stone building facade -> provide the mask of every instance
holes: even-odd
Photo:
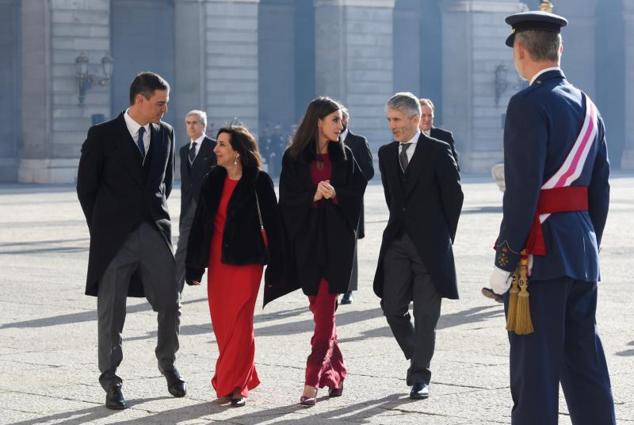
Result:
[[[435,100],[437,125],[453,130],[461,157],[461,167],[467,172],[486,172],[502,158],[502,124],[508,98],[524,84],[517,79],[510,50],[502,44],[509,30],[503,19],[507,15],[527,8],[536,9],[538,0],[522,3],[516,0],[0,0],[0,163],[0,181],[48,183],[74,182],[82,142],[89,126],[117,115],[127,104],[129,83],[137,72],[151,69],[163,75],[172,85],[170,109],[165,119],[176,126],[178,145],[186,143],[182,117],[190,109],[205,109],[209,115],[210,132],[227,122],[237,118],[263,137],[275,128],[284,136],[301,117],[309,100],[320,94],[340,99],[351,110],[351,128],[369,138],[373,150],[390,141],[384,118],[384,103],[393,92],[407,90]],[[634,5],[625,0],[555,0],[555,11],[571,20],[564,33],[565,49],[563,68],[571,80],[589,93],[601,109],[608,125],[612,164],[634,169]],[[81,83],[78,76],[78,58],[88,58],[88,77]],[[112,76],[107,76],[101,61],[112,59]],[[607,37],[615,32],[623,37]]]

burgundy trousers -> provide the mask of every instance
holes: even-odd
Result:
[[[311,339],[311,352],[307,359],[307,364],[304,384],[319,388],[327,387],[332,388],[341,388],[347,373],[337,339],[335,319],[335,312],[337,304],[337,294],[330,294],[327,281],[322,277],[317,296],[309,296],[309,307],[314,317],[315,326],[314,333]]]

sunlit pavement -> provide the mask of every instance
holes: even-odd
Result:
[[[404,379],[408,365],[391,334],[371,288],[382,232],[388,219],[381,186],[375,183],[366,192],[366,238],[359,243],[360,290],[354,294],[354,304],[340,306],[337,315],[338,333],[349,374],[342,397],[328,399],[326,390],[320,390],[317,405],[309,409],[298,406],[312,326],[306,298],[298,291],[262,309],[259,300],[255,315],[256,363],[262,384],[252,392],[244,409],[217,404],[209,382],[218,352],[211,329],[205,286],[184,288],[180,351],[176,363],[190,386],[186,398],[172,399],[155,364],[156,317],[145,300],[130,299],[124,333],[124,359],[119,371],[124,381],[123,391],[132,407],[116,412],[104,408],[104,394],[98,383],[96,320],[96,299],[83,295],[88,252],[88,232],[72,186],[0,185],[0,423],[48,423],[201,424],[205,423],[260,424],[486,424],[510,423],[511,400],[508,385],[508,345],[501,307],[480,295],[480,287],[486,282],[493,262],[493,244],[501,218],[501,194],[490,178],[466,177],[464,184],[465,202],[455,245],[461,300],[443,302],[443,314],[438,326],[430,399],[411,402]],[[612,202],[602,246],[602,283],[600,287],[598,322],[611,373],[618,424],[634,423],[634,290],[631,283],[634,267],[634,175],[616,175],[612,180]],[[177,223],[180,193],[176,189],[169,201],[173,219]],[[570,424],[563,395],[560,404],[560,424]]]

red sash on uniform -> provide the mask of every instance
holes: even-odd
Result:
[[[542,223],[539,218],[541,214],[567,212],[584,211],[588,211],[588,191],[586,186],[569,186],[557,188],[541,190],[538,203],[538,207],[530,231],[526,247],[527,254],[539,255],[540,256],[546,255],[546,248],[542,228]]]
[[[581,175],[591,146],[596,138],[598,129],[598,119],[596,107],[587,95],[582,94],[586,102],[586,115],[579,134],[572,148],[561,167],[542,185],[537,208],[526,246],[527,254],[542,256],[546,255],[546,249],[542,229],[542,223],[549,217],[550,213],[584,211],[588,211],[588,199],[587,186],[570,186]]]

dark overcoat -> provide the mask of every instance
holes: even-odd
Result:
[[[91,127],[82,148],[77,177],[77,193],[90,233],[90,243],[86,294],[96,296],[99,282],[105,270],[127,238],[145,220],[156,226],[168,247],[172,251],[170,217],[166,201],[172,188],[175,152],[172,127],[163,122],[150,124],[151,142],[144,162],[127,128],[124,117],[121,113],[116,119]],[[144,296],[143,288],[139,277],[134,274],[129,287],[129,296]]]
[[[238,265],[257,264],[268,264],[264,280],[271,285],[281,273],[280,268],[282,259],[279,212],[273,182],[268,174],[254,168],[246,168],[235,188],[228,205],[222,244],[221,261],[226,264]],[[200,281],[205,269],[209,267],[210,246],[214,230],[214,220],[222,195],[224,183],[227,176],[226,169],[222,167],[214,167],[205,177],[202,183],[196,213],[189,236],[186,261],[186,281],[190,284],[194,281]],[[258,200],[268,241],[268,249],[261,234],[257,206]]]
[[[457,167],[458,171],[460,171],[459,160],[457,152],[455,148],[455,142],[451,131],[435,127],[430,128],[430,137],[443,141],[449,144],[451,148],[452,156],[453,154]]]
[[[455,236],[463,201],[460,179],[455,161],[448,144],[421,134],[416,145],[415,152],[405,172],[402,172],[398,160],[398,142],[393,142],[380,148],[379,153],[379,164],[386,202],[389,209],[389,218],[387,226],[384,231],[374,283],[374,290],[377,296],[382,298],[384,285],[390,285],[384,281],[383,261],[386,250],[394,239],[404,232],[411,238],[421,259],[429,271],[435,288],[442,297],[457,299],[458,295],[456,274],[452,246]]]
[[[190,145],[189,143],[181,147],[179,151],[180,163],[181,187],[181,209],[180,213],[181,217],[185,216],[193,202],[197,201],[203,177],[216,165],[216,157],[213,151],[217,141],[205,136],[202,142],[197,156],[191,165],[188,158]]]
[[[356,161],[365,177],[368,182],[373,178],[374,174],[373,157],[367,140],[365,137],[355,134],[348,130],[348,132],[344,141],[345,145],[350,148]],[[364,203],[362,202],[361,212],[358,231],[358,239],[362,239],[365,235],[364,216]]]
[[[367,182],[349,148],[338,143],[329,143],[328,154],[332,164],[332,174],[330,182],[336,191],[335,200],[322,200],[316,203],[312,201],[317,187],[311,179],[310,166],[315,157],[315,145],[309,145],[297,158],[293,158],[288,149],[284,154],[280,182],[280,206],[288,251],[285,272],[287,286],[284,293],[300,287],[306,295],[316,295],[321,277],[328,281],[330,294],[345,293],[348,289],[352,268],[355,243],[363,196]]]

